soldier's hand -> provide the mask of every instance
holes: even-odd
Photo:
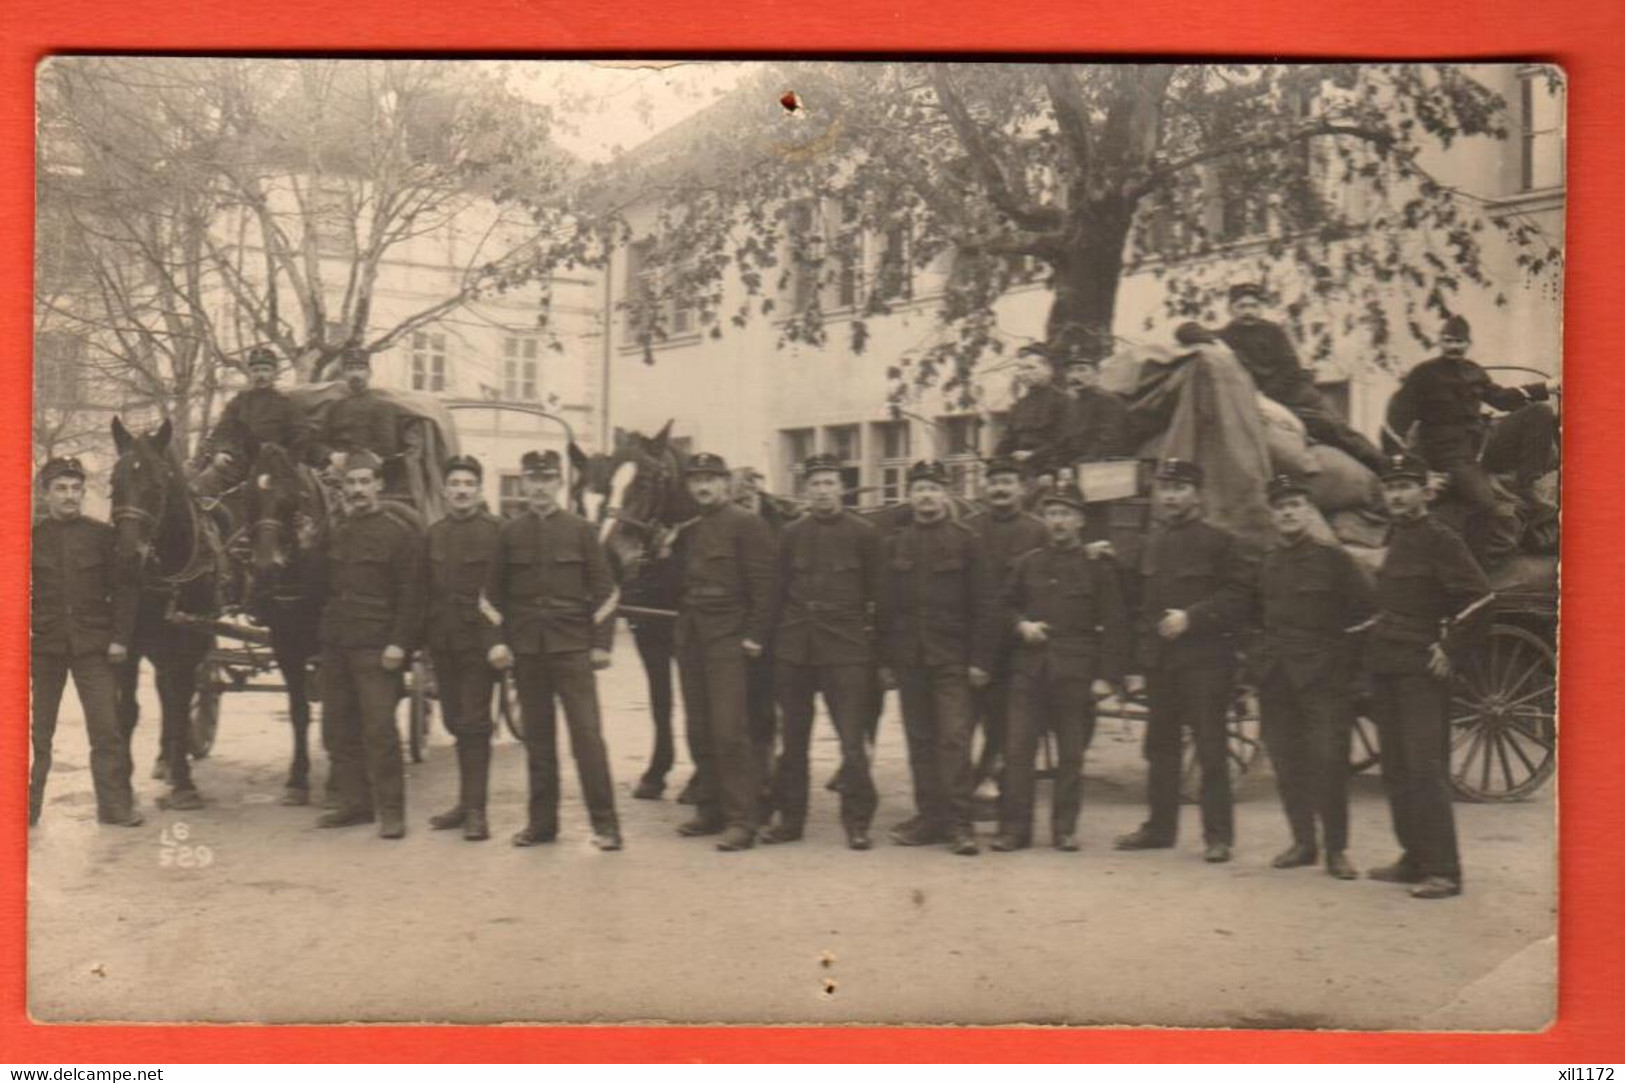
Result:
[[[504,644],[497,644],[489,649],[487,657],[489,665],[498,670],[506,670],[512,668],[515,659],[509,647]]]
[[[314,519],[302,512],[296,512],[294,518],[295,534],[296,542],[301,549],[308,550],[315,546],[318,536],[318,528]]]
[[[742,639],[741,647],[744,654],[748,657],[753,659],[762,657],[763,652],[763,648],[761,644],[749,638]]]
[[[1096,701],[1111,698],[1117,690],[1113,682],[1105,679],[1097,678],[1091,683],[1091,694]]]
[[[883,689],[890,690],[895,689],[897,685],[896,673],[891,667],[883,666],[878,668],[878,677],[880,684]]]
[[[1124,681],[1125,692],[1129,695],[1135,696],[1143,695],[1146,690],[1146,681],[1143,675],[1128,675]]]
[[[612,660],[610,651],[600,648],[592,648],[590,655],[591,666],[593,670],[603,670],[609,668]]]
[[[1012,453],[1011,458],[1018,462],[1025,462],[1032,457],[1033,453],[1031,450],[1019,450]]]
[[[1170,640],[1180,637],[1189,629],[1189,617],[1185,610],[1169,609],[1157,623],[1157,631],[1162,638]]]
[[[213,465],[218,469],[224,470],[229,468],[234,462],[233,456],[228,452],[218,452],[213,457]]]
[[[1442,680],[1448,679],[1453,674],[1453,667],[1448,655],[1439,643],[1430,644],[1427,665],[1429,673],[1436,678]]]
[[[109,644],[107,651],[108,662],[114,665],[122,665],[128,660],[128,652],[127,647],[123,644],[114,642]]]
[[[382,665],[384,669],[391,671],[400,669],[404,663],[406,656],[404,649],[396,645],[391,644],[384,648],[381,657]]]
[[[969,683],[972,688],[979,689],[987,687],[991,682],[991,674],[987,671],[976,666],[969,666],[967,675]]]
[[[1115,559],[1116,553],[1112,543],[1108,540],[1101,540],[1087,543],[1084,547],[1087,557],[1092,560],[1097,560],[1103,557],[1110,557]]]
[[[1020,621],[1017,625],[1017,631],[1025,643],[1034,644],[1041,644],[1047,641],[1048,624],[1044,622],[1028,621]]]

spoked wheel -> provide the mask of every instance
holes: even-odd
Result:
[[[1261,726],[1256,694],[1251,689],[1241,688],[1235,692],[1227,719],[1227,751],[1230,783],[1235,788],[1259,759],[1262,749]],[[1201,798],[1201,770],[1193,734],[1187,729],[1183,734],[1181,797],[1185,803],[1197,803]]]
[[[1516,624],[1495,624],[1483,644],[1458,675],[1453,687],[1450,708],[1450,758],[1452,787],[1461,798],[1481,802],[1513,801],[1538,791],[1555,770],[1557,652],[1545,638]]]
[[[1378,764],[1380,757],[1380,748],[1376,724],[1363,712],[1357,715],[1351,736],[1350,765],[1351,774],[1363,772]]]
[[[515,740],[522,742],[525,737],[525,728],[514,679],[511,669],[502,672],[497,685],[498,714],[508,730]]]
[[[211,752],[217,733],[224,675],[217,664],[206,659],[198,668],[189,717],[189,752],[194,759],[205,759]]]
[[[410,672],[408,727],[408,751],[412,763],[422,762],[432,717],[431,677],[428,662],[421,656],[413,661]]]

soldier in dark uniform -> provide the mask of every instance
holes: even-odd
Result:
[[[1217,332],[1217,337],[1229,347],[1252,376],[1257,390],[1288,408],[1303,421],[1310,439],[1341,449],[1373,470],[1379,470],[1383,461],[1382,453],[1366,438],[1351,428],[1317,389],[1311,372],[1304,368],[1286,331],[1278,324],[1262,318],[1264,290],[1255,283],[1233,285],[1229,291],[1231,322]]]
[[[908,497],[913,513],[907,524],[884,540],[885,581],[879,604],[881,684],[898,689],[913,780],[917,815],[888,832],[893,842],[910,847],[946,842],[953,853],[973,857],[978,851],[971,810],[974,781],[970,744],[973,720],[972,689],[985,687],[990,679],[993,627],[982,546],[975,532],[949,517],[949,474],[940,461],[915,462],[907,474]]]
[[[1451,490],[1468,512],[1462,533],[1480,559],[1498,559],[1517,545],[1517,523],[1502,524],[1496,520],[1497,501],[1488,476],[1478,460],[1490,425],[1483,406],[1511,413],[1536,402],[1546,401],[1557,384],[1555,380],[1502,388],[1467,355],[1471,347],[1471,328],[1465,317],[1451,316],[1442,327],[1439,356],[1420,363],[1407,374],[1389,409],[1389,423],[1403,439],[1415,428],[1415,449],[1432,470],[1449,474]]]
[[[1037,343],[1023,347],[1018,353],[1018,382],[1025,389],[1010,409],[1004,432],[994,452],[996,457],[1010,459],[1020,464],[1029,477],[1052,475],[1064,464],[1073,425],[1073,400],[1056,382],[1056,363],[1059,351],[1046,344]]]
[[[128,737],[118,725],[113,666],[125,665],[134,628],[139,587],[134,569],[121,568],[115,557],[115,529],[81,514],[86,474],[78,459],[57,457],[48,461],[40,471],[38,483],[47,515],[32,527],[31,673],[33,762],[30,780],[29,825],[36,825],[40,817],[62,693],[71,674],[85,716],[99,823],[137,827],[144,821],[135,808]]]
[[[1314,513],[1306,484],[1284,473],[1270,480],[1266,491],[1278,540],[1262,563],[1263,655],[1260,664],[1260,704],[1264,736],[1294,843],[1272,861],[1277,869],[1313,865],[1318,858],[1316,819],[1323,834],[1327,873],[1348,881],[1358,875],[1347,857],[1349,748],[1354,716],[1351,690],[1357,651],[1351,632],[1371,617],[1372,591],[1361,571],[1343,546],[1311,537],[1309,529]]]
[[[618,596],[605,554],[590,523],[558,506],[563,485],[561,461],[557,451],[526,452],[521,462],[530,511],[501,526],[485,592],[488,603],[501,620],[488,626],[489,660],[498,670],[513,667],[525,728],[530,797],[527,827],[513,836],[512,844],[523,847],[554,842],[558,828],[559,783],[555,699],[562,705],[595,846],[602,851],[619,851],[622,847],[594,672],[609,665]]]
[[[372,452],[358,451],[345,458],[341,474],[347,513],[332,528],[326,549],[311,565],[316,595],[326,598],[320,626],[323,737],[330,756],[340,806],[319,818],[318,827],[339,828],[379,820],[379,836],[395,840],[405,835],[405,786],[395,714],[410,653],[420,645],[424,621],[423,539],[414,525],[381,507],[381,462]],[[301,543],[310,545],[315,529],[308,525],[301,531]]]
[[[1134,832],[1117,838],[1117,849],[1134,850],[1172,847],[1177,838],[1183,730],[1193,732],[1202,775],[1201,809],[1206,861],[1228,862],[1234,842],[1234,821],[1229,778],[1226,716],[1233,692],[1237,633],[1252,610],[1257,568],[1234,535],[1204,521],[1201,512],[1202,470],[1197,464],[1171,458],[1162,463],[1156,475],[1156,497],[1163,519],[1152,533],[1140,558],[1137,660],[1146,679],[1150,713],[1144,745],[1148,765],[1149,820]]]
[[[686,484],[701,512],[678,535],[673,550],[679,585],[676,649],[691,751],[696,758],[696,817],[677,828],[685,836],[723,834],[716,847],[725,852],[750,849],[755,843],[762,786],[762,766],[749,715],[749,666],[763,657],[768,639],[774,568],[774,538],[766,520],[732,502],[727,464],[717,455],[701,453],[689,460]]]
[[[1368,870],[1371,879],[1412,884],[1415,898],[1434,899],[1461,894],[1462,880],[1449,777],[1449,680],[1493,617],[1494,598],[1484,574],[1458,535],[1427,514],[1426,465],[1412,456],[1394,456],[1382,475],[1384,495],[1393,524],[1386,557],[1376,579],[1376,609],[1365,648],[1365,666],[1373,690],[1372,715],[1379,729],[1383,779],[1402,856],[1393,864]]]
[[[251,351],[246,366],[251,385],[233,397],[203,445],[201,457],[208,464],[198,475],[194,486],[201,495],[214,496],[240,483],[252,467],[263,443],[275,443],[286,449],[299,462],[313,456],[314,424],[275,384],[278,362],[275,352],[266,347],[256,347]]]
[[[342,454],[359,450],[370,451],[384,463],[385,492],[404,492],[404,471],[401,466],[401,458],[417,451],[420,436],[404,423],[399,407],[370,390],[371,362],[366,350],[351,347],[342,354],[341,373],[350,393],[328,406],[321,434],[322,443],[327,452]]]
[[[497,673],[487,664],[487,621],[478,604],[502,523],[481,504],[482,464],[473,456],[454,456],[445,462],[443,492],[448,514],[428,529],[426,546],[429,588],[426,644],[431,657],[446,729],[455,738],[459,772],[459,797],[454,807],[430,818],[430,827],[440,830],[462,829],[466,840],[477,841],[489,838],[486,809],[493,726],[491,704]]]
[[[1082,802],[1082,765],[1095,725],[1094,698],[1108,694],[1123,679],[1132,632],[1117,566],[1109,556],[1091,556],[1082,542],[1086,506],[1074,496],[1058,493],[1044,497],[1042,508],[1048,543],[1017,558],[1002,595],[1001,623],[1015,632],[1000,831],[992,846],[997,851],[1024,849],[1031,844],[1037,743],[1046,727],[1056,735],[1057,761],[1052,808],[1052,845],[1063,852],[1078,850],[1077,824]]]
[[[1009,459],[995,459],[987,464],[984,475],[986,509],[966,518],[965,523],[982,541],[986,573],[984,577],[990,611],[997,612],[1005,584],[1018,556],[1047,544],[1048,533],[1041,519],[1023,510],[1022,470],[1019,464]],[[984,737],[975,772],[977,784],[996,779],[1004,748],[1009,695],[1009,665],[1015,637],[999,626],[996,640],[990,643],[990,682],[975,692],[976,715]]]
[[[821,692],[841,741],[841,817],[850,849],[867,850],[873,846],[869,831],[878,800],[870,772],[864,732],[874,700],[874,613],[882,581],[881,533],[842,505],[841,463],[833,455],[817,454],[808,459],[803,470],[810,513],[786,527],[780,543],[774,612],[775,682],[783,719],[784,745],[775,773],[774,798],[778,819],[761,837],[767,843],[791,842],[802,838],[808,802],[810,743],[816,695]]]
[[[1074,398],[1070,431],[1063,459],[1069,465],[1082,461],[1095,462],[1131,455],[1135,451],[1130,435],[1128,406],[1121,397],[1101,387],[1099,361],[1075,356],[1068,363],[1066,373],[1068,389]]]

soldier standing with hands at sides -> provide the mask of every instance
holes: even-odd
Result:
[[[29,826],[40,820],[46,782],[53,762],[53,745],[62,693],[71,674],[85,716],[98,823],[136,827],[144,822],[135,805],[128,737],[118,725],[113,667],[126,664],[135,622],[139,587],[135,569],[121,568],[116,560],[114,527],[81,514],[86,474],[77,458],[49,459],[37,477],[47,515],[32,527],[31,554],[32,586],[31,617],[32,763],[29,798]]]
[[[987,506],[964,521],[981,539],[987,572],[984,584],[989,593],[989,611],[998,612],[1006,580],[1018,556],[1047,544],[1048,532],[1043,522],[1023,509],[1024,493],[1021,465],[1011,459],[993,459],[984,470],[984,500]],[[983,746],[975,771],[977,784],[995,779],[1004,750],[1008,704],[1009,664],[1015,639],[1001,627],[992,646],[990,682],[976,691],[976,713],[983,732]]]
[[[382,463],[372,452],[359,451],[345,457],[341,471],[346,513],[331,530],[326,551],[310,564],[314,591],[326,600],[320,623],[323,739],[330,755],[340,806],[319,818],[317,827],[340,828],[379,820],[379,836],[395,840],[405,836],[405,786],[395,714],[401,693],[402,671],[423,632],[425,591],[421,534],[403,518],[384,510],[380,500]],[[307,548],[315,542],[315,524],[301,523],[300,543]]]
[[[1019,638],[1013,657],[1000,831],[992,848],[1008,852],[1030,846],[1036,781],[1034,761],[1039,737],[1046,726],[1055,733],[1058,753],[1052,805],[1052,845],[1060,851],[1078,851],[1077,823],[1082,804],[1082,764],[1095,727],[1094,697],[1108,695],[1123,678],[1132,633],[1115,561],[1106,556],[1091,556],[1082,542],[1086,514],[1083,502],[1071,494],[1057,493],[1044,497],[1041,509],[1049,542],[1017,559],[1002,597],[1004,622]]]
[[[1231,702],[1236,665],[1234,636],[1252,611],[1257,569],[1235,536],[1203,520],[1201,502],[1202,470],[1196,463],[1170,458],[1161,464],[1155,478],[1156,501],[1163,518],[1142,552],[1139,580],[1138,645],[1150,710],[1144,746],[1148,767],[1149,820],[1137,830],[1115,840],[1118,850],[1171,848],[1177,839],[1183,729],[1193,731],[1202,776],[1201,812],[1207,862],[1229,862],[1235,836],[1228,763],[1227,710]]]
[[[695,817],[676,829],[684,836],[722,835],[715,848],[726,853],[749,849],[755,844],[762,771],[747,709],[750,666],[763,656],[768,637],[774,568],[774,538],[766,521],[732,501],[728,466],[719,456],[703,452],[689,459],[686,484],[701,513],[678,534],[673,553],[680,582],[675,639],[685,715],[700,784]]]
[[[455,738],[459,772],[459,798],[453,807],[430,818],[430,827],[437,830],[462,829],[466,840],[479,841],[490,838],[486,810],[493,727],[491,703],[497,676],[486,658],[486,619],[478,605],[502,523],[481,505],[483,468],[478,459],[465,455],[448,458],[443,467],[443,493],[448,513],[428,529],[426,549],[429,590],[426,643],[432,659],[446,730]]]
[[[1260,692],[1262,728],[1294,843],[1272,861],[1275,868],[1303,867],[1317,862],[1316,818],[1323,834],[1327,874],[1345,881],[1358,876],[1347,857],[1349,749],[1354,716],[1351,690],[1357,651],[1351,632],[1371,617],[1372,590],[1351,556],[1338,543],[1313,538],[1308,531],[1315,512],[1305,483],[1284,473],[1270,480],[1266,491],[1278,543],[1264,556],[1261,575],[1264,636]]]
[[[778,819],[760,838],[765,843],[793,842],[802,839],[808,803],[810,738],[815,715],[815,698],[821,691],[842,744],[841,817],[850,850],[871,850],[870,826],[878,801],[865,748],[865,729],[873,704],[874,612],[883,582],[880,531],[842,506],[841,462],[832,455],[818,454],[808,459],[803,470],[810,512],[785,528],[780,543],[774,612],[775,680],[783,718],[784,744],[773,786]]]
[[[1386,557],[1376,579],[1376,608],[1365,649],[1365,666],[1373,689],[1372,714],[1379,730],[1383,780],[1401,853],[1396,863],[1368,870],[1371,879],[1410,884],[1412,897],[1436,900],[1461,894],[1462,878],[1449,779],[1449,684],[1462,656],[1493,618],[1494,597],[1483,572],[1457,534],[1428,514],[1425,464],[1412,456],[1393,456],[1381,475],[1384,497],[1393,525]]]
[[[885,580],[879,608],[881,684],[898,688],[914,786],[917,815],[888,832],[894,844],[912,846],[947,843],[952,853],[968,857],[978,854],[971,809],[974,781],[971,759],[972,689],[988,685],[994,637],[981,543],[973,531],[949,518],[949,474],[940,461],[915,462],[907,474],[907,490],[912,513],[908,522],[884,541]]]
[[[594,671],[608,667],[618,598],[607,559],[591,524],[558,505],[563,486],[561,459],[556,451],[526,452],[521,463],[529,511],[501,526],[486,586],[488,659],[496,669],[513,668],[525,726],[529,789],[528,825],[511,839],[515,846],[525,847],[554,842],[557,837],[559,793],[555,698],[562,704],[583,795],[591,820],[593,845],[602,851],[619,851],[623,845],[615,807]]]

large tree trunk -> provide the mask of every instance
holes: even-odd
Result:
[[[1132,210],[1113,203],[1087,208],[1071,232],[1077,241],[1052,263],[1054,299],[1047,323],[1047,337],[1052,341],[1063,339],[1074,344],[1083,356],[1098,360],[1110,355],[1114,347],[1113,332],[1116,300],[1123,267],[1125,244],[1133,217]]]

